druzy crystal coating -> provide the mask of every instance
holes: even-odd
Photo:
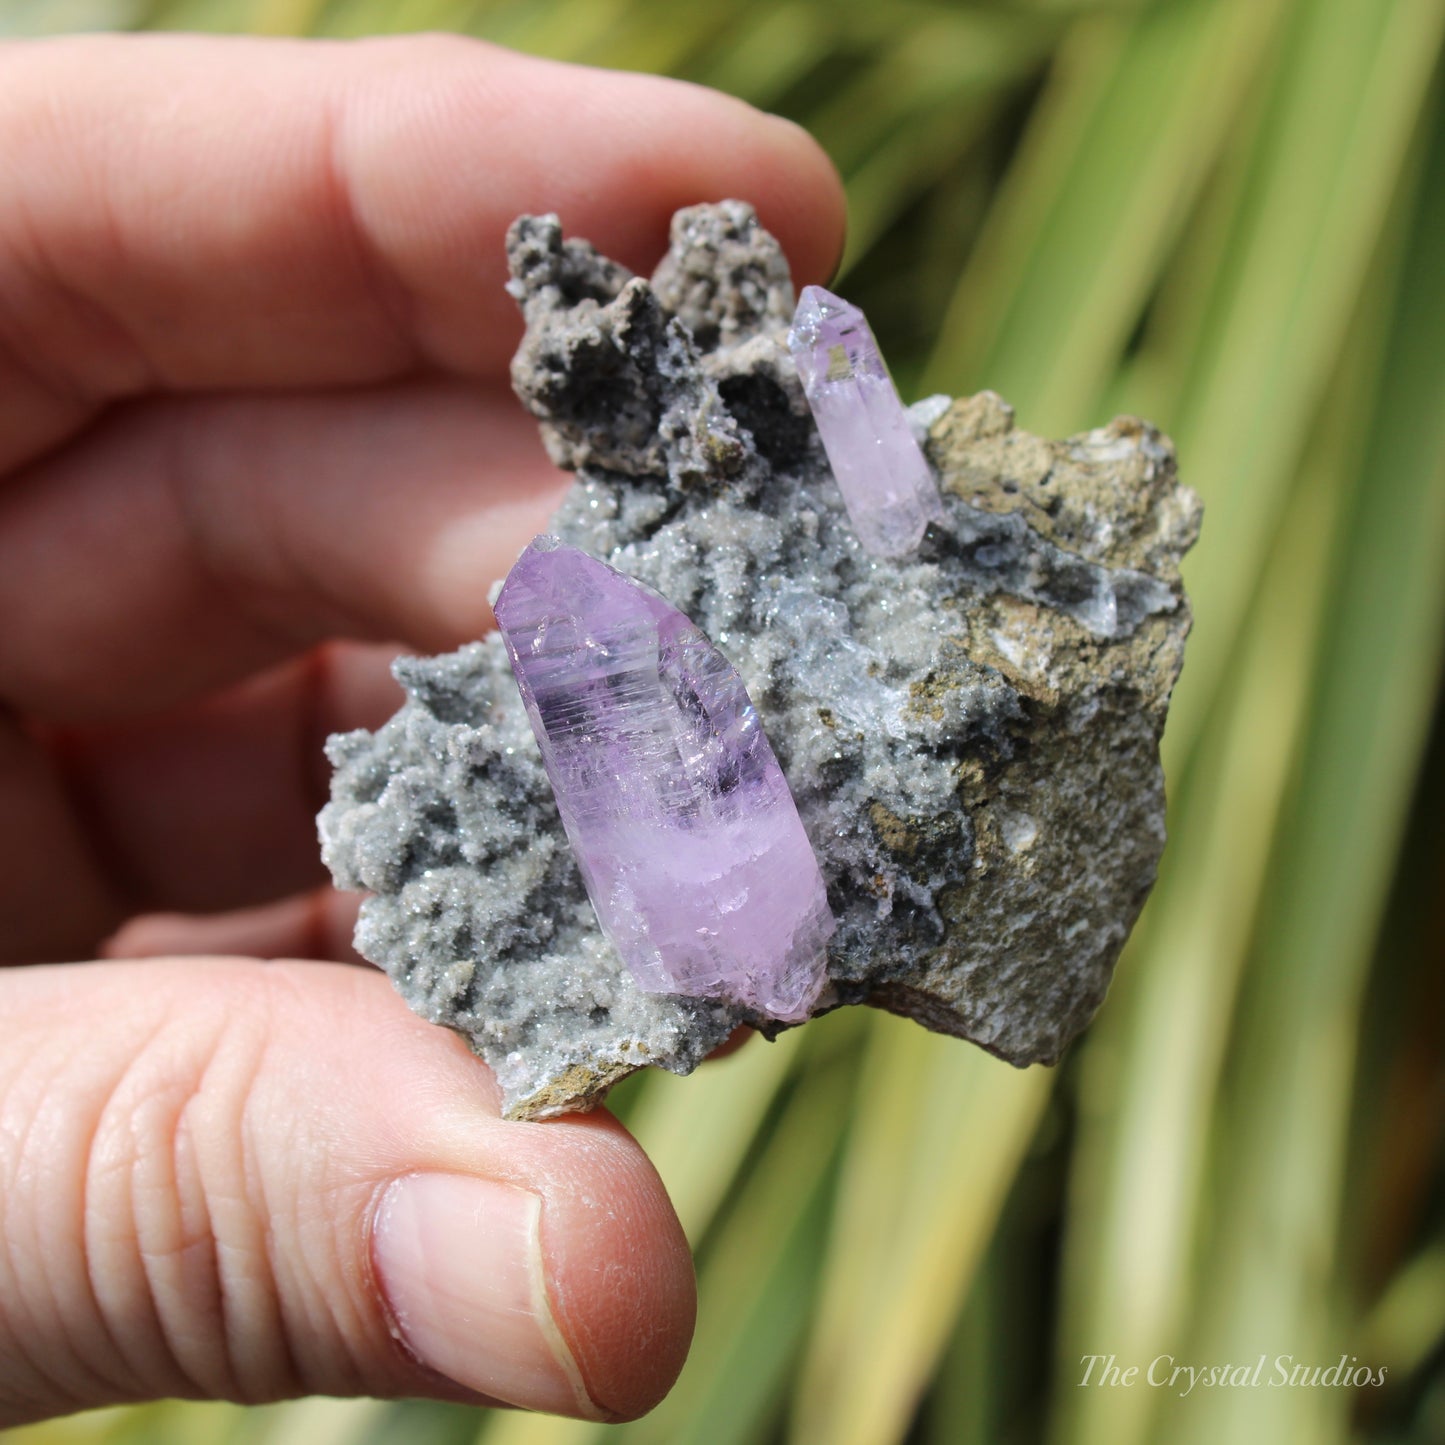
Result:
[[[787,340],[833,472],[859,540],[869,553],[893,559],[917,550],[930,521],[943,521],[942,504],[929,465],[910,429],[904,409],[862,311],[823,288],[811,285],[803,289]]]
[[[834,927],[821,873],[778,762],[737,671],[690,620],[659,595],[578,549],[539,536],[511,569],[493,607],[574,853],[601,925],[643,990],[729,999],[781,1020],[805,1019],[825,983],[825,949]]]

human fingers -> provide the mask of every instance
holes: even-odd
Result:
[[[40,729],[0,713],[0,797],[4,797],[7,825],[0,835],[0,870],[9,882],[7,906],[0,917],[0,963],[92,958],[108,935],[131,916],[154,911],[208,912],[241,908],[314,887],[325,877],[317,854],[315,816],[328,791],[322,742],[330,732],[380,725],[401,700],[387,667],[394,648],[331,643],[225,691],[144,720],[91,729]],[[289,919],[289,928],[247,929],[143,950],[338,957],[318,914]]]
[[[289,958],[365,964],[352,942],[361,895],[323,886],[270,903],[209,914],[157,913],[138,915],[105,941],[101,952],[108,959],[129,959],[186,956],[243,956],[267,959]]]
[[[261,1401],[308,1393],[482,1397],[558,1413],[613,1419],[635,1417],[660,1399],[680,1367],[691,1332],[694,1300],[689,1251],[656,1174],[626,1132],[604,1113],[534,1125],[501,1122],[491,1074],[452,1036],[411,1016],[379,975],[341,966],[183,960],[0,972],[7,1047],[0,1059],[0,1426],[116,1401],[175,1396]]]
[[[253,673],[333,636],[399,640],[414,648],[437,650],[476,636],[490,625],[487,589],[550,515],[569,479],[548,462],[531,419],[505,391],[421,380],[396,386],[301,396],[160,399],[132,406],[100,422],[81,440],[0,486],[0,637],[0,695],[27,715],[74,723],[99,723],[154,710]]]
[[[266,958],[283,957],[339,961],[363,966],[366,962],[355,950],[352,941],[360,896],[323,887],[266,905],[211,915],[154,914],[137,917],[106,942],[105,957],[123,959],[171,957],[183,954],[208,956],[242,954]],[[706,1057],[713,1062],[730,1057],[755,1037],[755,1030],[741,1024]]]
[[[521,330],[504,291],[503,231],[518,212],[552,211],[617,259],[645,268],[661,253],[671,212],[680,205],[732,195],[751,201],[784,244],[802,281],[820,279],[839,254],[842,190],[822,151],[798,129],[718,93],[672,80],[561,65],[455,37],[430,36],[329,43],[168,36],[106,36],[0,45],[0,470],[52,448],[110,402],[147,391],[358,385],[430,368],[472,377],[500,374]]]
[[[356,653],[309,650],[299,661],[276,663],[332,633],[397,635],[431,651],[479,635],[491,622],[486,590],[550,513],[567,479],[548,463],[529,419],[506,397],[454,382],[419,381],[391,387],[304,397],[155,399],[100,422],[85,439],[0,488],[0,633],[0,685],[18,714],[49,720],[44,730],[0,714],[0,783],[10,824],[0,838],[0,862],[27,881],[0,926],[0,955],[25,960],[91,956],[101,939],[135,910],[231,908],[283,895],[320,881],[313,818],[327,791],[321,744],[329,731],[381,724],[400,698],[374,656],[360,705]],[[191,696],[273,664],[276,670],[193,700]]]

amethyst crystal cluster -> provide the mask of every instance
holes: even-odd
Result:
[[[797,310],[784,258],[745,205],[731,202],[679,212],[669,253],[648,282],[563,235],[555,218],[521,218],[509,234],[512,286],[528,326],[512,375],[555,460],[578,475],[546,538],[528,550],[494,599],[501,633],[448,656],[396,664],[408,701],[383,729],[332,738],[333,797],[320,819],[324,855],[340,887],[367,889],[356,941],[423,1015],[460,1031],[496,1071],[514,1117],[541,1117],[594,1104],[619,1077],[648,1062],[685,1073],[742,1021],[769,1032],[837,1004],[871,1003],[980,1044],[1016,1064],[1053,1060],[1090,1018],[1153,878],[1164,839],[1158,744],[1189,621],[1177,564],[1198,530],[1199,504],[1176,480],[1168,441],[1132,418],[1056,443],[1027,435],[993,394],[901,407],[860,313],[814,287]]]

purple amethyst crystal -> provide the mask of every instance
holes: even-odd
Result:
[[[868,552],[882,557],[901,557],[916,550],[930,521],[941,522],[944,516],[938,490],[862,311],[819,286],[804,287],[787,340],[833,472],[859,540]]]
[[[807,1017],[826,982],[825,949],[834,928],[822,876],[785,780],[738,673],[695,625],[656,593],[576,548],[539,536],[512,568],[493,607],[581,874],[604,930],[644,991],[727,998],[782,1021]]]

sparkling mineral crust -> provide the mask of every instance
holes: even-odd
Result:
[[[679,212],[670,250],[649,281],[563,236],[556,218],[521,218],[508,235],[513,291],[527,322],[512,379],[554,459],[578,477],[547,530],[669,600],[731,661],[756,708],[814,853],[836,927],[826,946],[827,982],[813,1010],[867,1003],[974,1042],[1017,1065],[1055,1061],[1102,1001],[1115,961],[1152,884],[1164,841],[1164,792],[1157,748],[1190,620],[1177,565],[1199,528],[1199,503],[1178,481],[1168,439],[1132,417],[1056,442],[1029,435],[995,394],[918,402],[905,416],[939,485],[938,514],[920,502],[897,556],[871,554],[843,503],[800,379],[817,351],[792,359],[787,341],[795,300],[783,254],[744,204],[729,202]],[[324,856],[339,886],[366,890],[356,941],[422,1015],[459,1031],[496,1072],[511,1116],[537,1118],[592,1105],[619,1078],[647,1063],[686,1073],[740,1023],[786,1028],[756,1001],[644,989],[597,921],[500,634],[445,656],[397,663],[407,701],[383,728],[332,738],[333,797],[320,819]],[[679,879],[668,926],[716,929],[711,904]],[[636,886],[666,888],[674,860],[661,856]],[[726,703],[711,713],[724,730],[744,712]],[[600,711],[601,678],[577,703]],[[672,762],[647,787],[668,788]],[[603,776],[599,799],[624,784]]]
[[[788,343],[827,457],[859,539],[868,552],[888,559],[915,553],[930,522],[943,522],[944,514],[936,484],[889,375],[868,323],[859,309],[819,286],[804,288],[788,336]]]
[[[534,541],[509,574],[493,607],[574,854],[603,929],[643,990],[731,1000],[780,1021],[800,1021],[812,1011],[826,982],[825,953],[834,925],[821,875],[786,782],[737,670],[685,616],[654,592],[575,548],[542,536]]]

